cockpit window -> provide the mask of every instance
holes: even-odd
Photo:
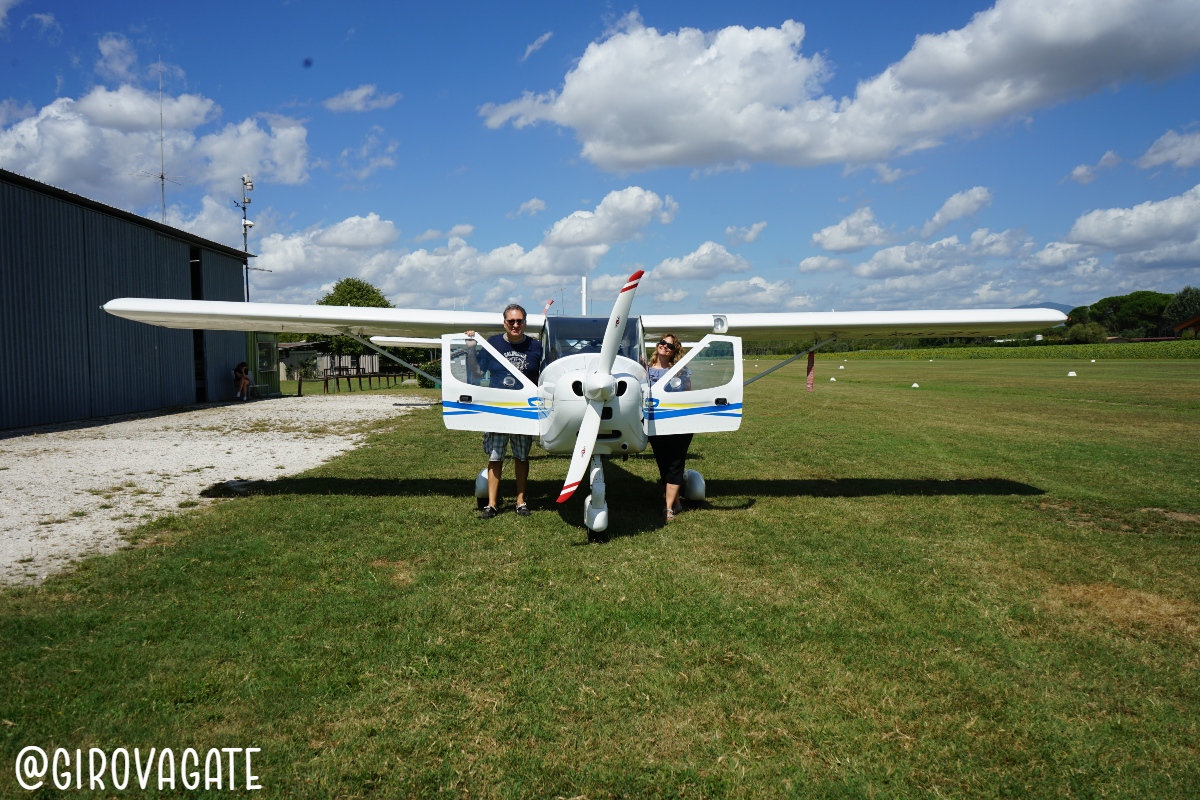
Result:
[[[565,317],[549,316],[542,334],[542,342],[544,354],[544,366],[564,356],[586,353],[600,353],[608,318]],[[641,332],[640,317],[630,317],[625,325],[617,354],[641,363],[645,361],[644,351],[641,345]]]

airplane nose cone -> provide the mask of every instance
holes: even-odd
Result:
[[[587,376],[584,382],[584,393],[587,399],[595,401],[607,401],[615,395],[616,387],[616,380],[611,374],[594,372]]]

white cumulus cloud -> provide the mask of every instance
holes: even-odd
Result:
[[[748,227],[728,226],[725,231],[726,237],[731,244],[744,243],[751,243],[755,242],[760,234],[767,226],[767,221],[759,221]]]
[[[202,198],[200,210],[192,214],[177,204],[167,206],[164,220],[165,224],[190,232],[198,236],[239,249],[243,248],[241,211],[227,202],[219,201],[207,195]],[[251,251],[255,249],[251,230]]]
[[[526,214],[533,216],[546,209],[546,205],[544,201],[535,197],[527,201],[521,203],[517,210],[507,215],[510,218],[519,217]]]
[[[144,177],[145,171],[157,174],[160,164],[157,97],[127,85],[116,90],[94,89],[80,101],[64,96],[0,132],[0,161],[9,169],[119,207],[132,208],[153,202],[157,207],[158,185]],[[240,175],[249,172],[259,179],[294,185],[307,180],[309,163],[306,128],[297,120],[275,115],[262,117],[265,126],[253,117],[202,135],[197,128],[220,111],[211,100],[195,95],[164,96],[163,152],[168,175],[227,191],[240,185]],[[153,125],[147,125],[141,114],[153,101]]]
[[[338,95],[324,100],[322,104],[326,109],[336,112],[361,112],[388,108],[395,104],[403,96],[399,93],[391,94],[380,93],[375,84],[363,84],[358,87],[346,90]]]
[[[33,115],[36,111],[32,104],[25,102],[20,102],[12,98],[8,98],[0,102],[0,127],[6,126],[11,122],[17,121]]]
[[[689,296],[689,292],[679,289],[672,289],[652,295],[656,301],[664,303],[673,303],[681,301]]]
[[[515,298],[525,292],[528,302],[545,298],[544,290],[571,286],[583,275],[591,273],[614,244],[634,238],[660,215],[664,202],[660,197],[637,186],[610,192],[592,211],[577,212],[556,222],[537,245],[528,250],[517,242],[484,251],[471,246],[465,239],[474,229],[462,223],[445,232],[430,229],[416,239],[446,239],[446,245],[411,252],[393,247],[398,232],[393,224],[373,213],[354,216],[333,225],[289,234],[275,233],[261,238],[258,265],[274,272],[254,276],[260,299],[309,302],[321,295],[323,286],[344,276],[360,277],[380,287],[392,302],[401,307],[461,307],[465,298],[476,296],[476,302]],[[591,288],[604,286],[608,276],[588,280]],[[627,279],[627,273],[611,277],[618,288]],[[476,294],[487,286],[482,300]]]
[[[577,211],[555,223],[545,237],[544,244],[549,247],[570,248],[606,244],[618,241],[624,241],[634,237],[661,212],[664,206],[663,201],[657,194],[635,186],[610,192],[593,211]]]
[[[109,33],[100,38],[98,45],[101,54],[95,65],[96,72],[103,77],[112,80],[122,82],[135,82],[139,79],[136,71],[137,61],[137,55],[131,43],[124,36],[114,33]]]
[[[991,205],[993,199],[991,193],[986,187],[978,186],[952,195],[923,227],[921,233],[921,238],[927,238],[942,230],[953,221],[974,215],[982,208]]]
[[[775,308],[784,306],[796,298],[790,298],[791,286],[787,281],[770,282],[760,276],[755,276],[745,280],[728,281],[709,288],[705,294],[706,300],[715,304],[720,308]],[[805,296],[804,301],[810,300]]]
[[[78,101],[76,108],[97,127],[124,132],[151,131],[158,133],[160,122],[160,101],[157,93],[151,93],[125,83],[113,91],[103,87],[96,87]],[[182,94],[174,97],[164,95],[161,102],[162,124],[165,129],[192,129],[212,120],[220,113],[220,109],[213,100],[192,94]]]
[[[1133,79],[1158,79],[1192,66],[1200,55],[1200,19],[1193,0],[1064,0],[999,0],[960,29],[918,36],[908,54],[878,75],[859,82],[853,97],[837,98],[821,92],[831,70],[821,54],[803,55],[804,25],[791,19],[768,29],[732,26],[708,33],[691,27],[665,33],[644,25],[635,12],[586,49],[557,90],[531,93],[506,103],[485,105],[479,110],[489,127],[533,125],[542,121],[573,129],[580,142],[583,156],[604,169],[616,171],[669,166],[703,166],[749,162],[771,162],[799,166],[836,162],[869,163],[936,145],[948,134],[971,130]]]
[[[1027,252],[1031,246],[1027,237],[1019,232],[1008,230],[997,233],[982,228],[973,232],[965,244],[954,235],[929,244],[918,242],[885,248],[874,253],[871,258],[853,267],[854,274],[868,278],[918,275],[965,266],[975,266],[991,260],[1017,257]]]
[[[464,239],[474,231],[474,226],[466,223],[461,223],[454,226],[445,232],[438,229],[428,229],[416,237],[413,241],[420,242],[429,241],[441,239],[458,238]]]
[[[840,271],[850,268],[850,262],[844,259],[834,258],[822,255],[808,257],[802,260],[799,264],[798,268],[801,273],[824,271]]]
[[[746,271],[751,267],[750,263],[742,256],[731,253],[719,244],[707,240],[693,252],[681,258],[668,258],[659,263],[651,273],[655,279],[710,279],[722,273]]]
[[[1149,168],[1169,163],[1176,168],[1187,168],[1200,164],[1200,131],[1181,135],[1174,130],[1170,130],[1152,144],[1143,156],[1136,161],[1138,167]]]
[[[383,247],[395,241],[400,234],[392,221],[381,219],[376,213],[372,212],[365,217],[356,215],[346,219],[317,233],[312,240],[321,247],[336,247],[356,249],[367,249]]]
[[[1113,167],[1120,163],[1121,159],[1114,151],[1110,150],[1104,154],[1096,165],[1082,164],[1076,166],[1066,178],[1080,184],[1085,185],[1095,181],[1098,171]]]
[[[1065,239],[1070,243],[1108,250],[1118,254],[1117,263],[1142,267],[1200,267],[1200,184],[1182,194],[1159,201],[1148,201],[1129,208],[1114,208],[1094,210],[1078,217]]]
[[[812,243],[833,252],[853,252],[867,247],[888,244],[895,238],[892,232],[877,223],[870,207],[862,207],[836,224],[823,229],[812,235]]]

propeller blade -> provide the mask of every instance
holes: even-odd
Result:
[[[575,449],[565,482],[557,501],[562,504],[571,498],[582,481],[589,466],[600,425],[603,401],[589,401],[577,437]]]
[[[645,271],[639,270],[631,275],[619,294],[610,316],[602,346],[597,371],[606,374],[611,374],[625,325],[634,297],[635,291]]]
[[[593,399],[588,401],[577,437],[573,456],[564,485],[557,502],[562,503],[570,499],[582,481],[590,464],[601,421],[603,400]],[[589,375],[611,375],[612,370],[636,289],[643,274],[642,269],[632,274],[620,292],[611,314],[602,344],[600,356],[593,371]]]

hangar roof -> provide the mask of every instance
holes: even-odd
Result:
[[[244,261],[248,257],[256,256],[203,238],[191,233],[108,205],[21,175],[4,169],[0,168],[0,180],[54,197],[61,200],[88,208],[156,231],[191,244]]]

